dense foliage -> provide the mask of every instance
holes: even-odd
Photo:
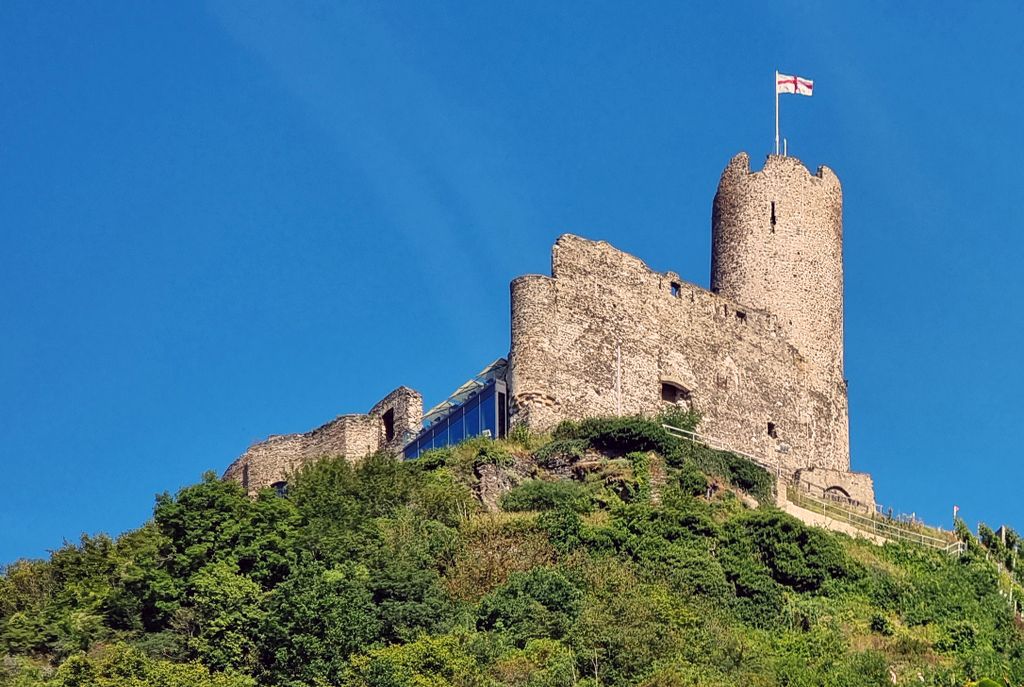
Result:
[[[1024,684],[1024,638],[1000,589],[997,561],[1012,568],[1017,540],[985,529],[961,558],[909,546],[878,546],[813,529],[766,505],[754,508],[737,496],[741,489],[770,504],[771,482],[761,470],[733,456],[677,440],[654,421],[620,417],[564,424],[549,442],[520,434],[507,443],[476,440],[405,464],[382,454],[353,467],[343,459],[323,460],[294,475],[284,499],[268,491],[255,499],[210,474],[194,486],[158,498],[151,522],[116,539],[100,535],[62,546],[46,561],[16,561],[0,576],[0,685],[24,687],[288,687],[334,685],[353,687],[513,686],[517,687],[739,685],[961,685],[987,677],[1012,685]],[[474,495],[481,469],[512,470],[525,463],[535,470],[501,499],[502,512],[485,513]]]

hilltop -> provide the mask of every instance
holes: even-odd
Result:
[[[697,417],[679,412],[671,418],[613,418],[561,423],[550,435],[536,436],[518,428],[503,440],[476,438],[402,462],[383,452],[354,465],[342,457],[312,462],[290,477],[284,497],[269,489],[250,499],[240,485],[208,474],[199,484],[157,498],[152,520],[121,537],[90,536],[54,551],[49,560],[13,562],[0,579],[0,685],[26,687],[132,686],[247,687],[259,685],[598,687],[712,685],[963,685],[985,677],[1014,686],[1024,682],[1024,635],[1005,597],[1016,534],[1003,541],[984,528],[980,542],[960,527],[966,549],[961,556],[907,543],[878,544],[808,527],[773,506],[774,477],[741,457],[678,439],[664,430],[662,421],[693,429]]]

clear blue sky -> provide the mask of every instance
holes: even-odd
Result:
[[[0,304],[0,561],[41,554],[84,532],[121,532],[146,520],[156,493],[194,482],[208,469],[220,471],[250,443],[272,433],[305,431],[343,412],[361,412],[399,383],[420,389],[430,405],[508,348],[508,281],[519,274],[548,271],[550,243],[564,231],[604,240],[706,287],[708,280],[710,207],[719,173],[733,153],[747,150],[758,165],[772,145],[774,68],[815,79],[814,98],[784,97],[782,116],[792,155],[836,169],[845,191],[847,353],[854,467],[873,473],[880,501],[947,525],[954,502],[968,521],[1024,525],[1020,453],[1022,286],[1022,15],[1019,4],[762,2],[711,8],[711,3],[138,3],[6,2],[0,4]]]

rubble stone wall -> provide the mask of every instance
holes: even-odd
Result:
[[[618,414],[655,414],[665,407],[663,387],[678,393],[673,403],[692,407],[702,415],[701,432],[739,450],[780,462],[790,477],[801,468],[816,466],[844,472],[849,470],[848,415],[845,383],[823,372],[792,345],[777,317],[682,281],[677,274],[652,272],[642,261],[607,244],[566,234],[557,240],[552,253],[552,276],[527,275],[512,283],[512,325],[509,375],[513,423],[526,422],[533,430],[550,430],[559,420]]]
[[[405,386],[401,386],[390,393],[369,411],[369,415],[381,418],[379,442],[379,446],[390,452],[399,453],[409,441],[417,435],[422,428],[423,414],[423,402],[421,394]],[[389,441],[386,435],[384,417],[390,410],[392,414],[392,437]]]
[[[309,432],[299,434],[275,435],[252,446],[228,467],[223,478],[240,482],[250,494],[256,494],[259,490],[288,480],[291,475],[308,462],[327,457],[344,456],[354,463],[379,450],[400,451],[406,437],[418,431],[423,415],[422,399],[419,393],[406,387],[399,387],[375,405],[369,413],[343,415]],[[390,442],[386,440],[384,414],[393,409],[394,436]]]
[[[733,158],[723,172],[713,204],[712,233],[711,290],[733,300],[775,315],[788,340],[824,374],[842,378],[843,354],[842,189],[838,178],[828,167],[820,167],[813,176],[796,157],[770,155],[762,171],[751,173],[749,157],[743,152]]]

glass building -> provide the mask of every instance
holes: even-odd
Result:
[[[504,379],[507,361],[499,359],[487,367],[478,375],[461,386],[447,400],[430,410],[424,417],[425,428],[403,448],[403,454],[406,459],[418,458],[424,451],[449,446],[476,436],[504,437],[507,433],[508,415],[507,387]]]

